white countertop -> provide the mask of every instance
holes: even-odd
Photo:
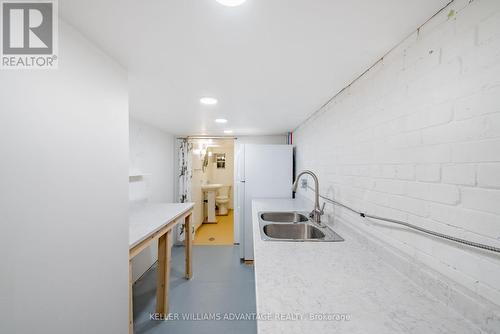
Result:
[[[158,231],[170,222],[181,216],[194,207],[194,203],[157,203],[141,202],[139,203],[132,203],[129,208],[129,248],[133,247],[145,239],[150,235]]]
[[[338,225],[333,228],[346,240],[342,242],[277,242],[261,240],[257,213],[263,211],[285,211],[290,210],[311,211],[294,200],[253,200],[253,225],[257,314],[265,316],[280,314],[290,318],[298,315],[305,318],[297,321],[257,321],[259,334],[298,333],[347,333],[351,334],[382,333],[482,333],[465,319],[421,289],[374,254],[356,238],[355,232]],[[331,314],[345,314],[350,318],[346,321],[329,321],[305,320],[310,313]]]

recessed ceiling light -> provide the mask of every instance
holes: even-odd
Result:
[[[233,130],[224,130],[224,133],[227,134],[232,134],[233,132]]]
[[[244,3],[247,0],[215,0],[219,3],[225,6],[233,7],[238,6]]]
[[[218,100],[216,98],[210,97],[203,97],[200,99],[200,103],[207,105],[214,105],[218,103]]]
[[[218,123],[224,124],[228,122],[228,121],[227,119],[219,118],[220,119],[215,119],[215,122]]]

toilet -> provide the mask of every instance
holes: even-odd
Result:
[[[230,199],[229,198],[229,194],[231,186],[222,186],[218,191],[218,193],[215,200],[216,201],[216,205],[218,209],[218,215],[227,215],[228,213],[228,208]]]

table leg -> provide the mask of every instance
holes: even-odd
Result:
[[[156,312],[160,314],[168,314],[169,310],[169,304],[168,300],[169,294],[170,269],[171,263],[171,241],[172,231],[170,230],[163,235],[159,238],[158,243],[158,265],[157,288],[157,297]]]
[[[133,325],[133,288],[132,269],[132,261],[130,258],[129,263],[129,334],[133,334],[134,330]]]
[[[192,277],[192,238],[193,240],[192,233],[192,213],[185,218],[184,226],[185,228],[185,262],[185,275],[186,279],[191,279]]]

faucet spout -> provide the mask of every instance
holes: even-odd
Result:
[[[298,184],[299,179],[305,174],[309,175],[313,178],[315,186],[315,202],[313,211],[310,213],[310,217],[314,220],[313,221],[321,225],[321,216],[324,212],[323,208],[320,207],[319,200],[319,182],[317,177],[312,171],[308,170],[303,170],[305,171],[300,172],[297,177],[292,187],[292,192],[296,192]]]

